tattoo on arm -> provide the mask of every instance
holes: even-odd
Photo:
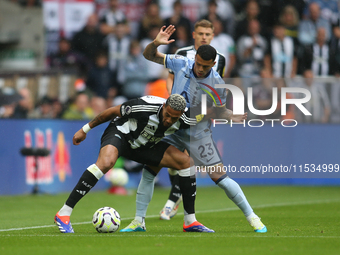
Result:
[[[230,120],[233,114],[233,112],[225,107],[217,107],[216,109],[216,113],[217,117],[223,119]]]
[[[99,114],[93,119],[89,122],[90,127],[93,128],[96,126],[97,126],[107,121],[105,117],[104,119],[104,115],[103,117],[101,113]]]
[[[164,54],[161,53],[157,51],[157,47],[159,47],[155,45],[154,42],[151,42],[145,49],[143,53],[143,55],[146,59],[159,64],[163,65],[164,58]]]

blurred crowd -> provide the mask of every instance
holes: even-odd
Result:
[[[171,16],[161,16],[160,7],[164,0],[154,1],[146,1],[145,13],[139,21],[137,27],[131,27],[131,23],[123,9],[119,0],[105,0],[107,7],[89,16],[85,26],[69,38],[62,37],[59,41],[58,50],[47,57],[48,67],[67,71],[74,70],[78,76],[75,86],[78,93],[65,107],[56,99],[45,97],[35,105],[30,105],[29,91],[9,91],[1,92],[3,97],[6,94],[16,95],[17,100],[7,109],[0,105],[0,117],[23,118],[43,118],[90,119],[102,110],[130,99],[148,94],[167,97],[166,84],[167,70],[161,66],[146,60],[142,53],[147,44],[153,40],[162,26],[172,24],[176,26],[176,31],[172,37],[176,41],[168,46],[159,46],[159,51],[173,55],[178,48],[193,45],[192,33],[196,22],[202,19],[208,19],[214,26],[214,37],[210,44],[226,57],[225,80],[245,90],[249,87],[253,88],[255,106],[259,109],[268,109],[271,105],[272,87],[297,86],[308,88],[315,100],[319,99],[318,105],[310,105],[312,111],[317,111],[314,117],[304,122],[340,122],[340,117],[331,117],[338,114],[340,97],[338,85],[320,82],[319,77],[340,77],[340,23],[339,4],[337,0],[216,0],[206,1],[206,13],[194,21],[186,16],[181,1],[172,0]],[[40,1],[25,1],[31,4],[40,4]],[[293,80],[298,76],[303,78],[296,82]]]

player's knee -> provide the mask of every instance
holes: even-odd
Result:
[[[96,163],[96,164],[103,173],[106,173],[107,172],[115,165],[116,161],[110,157],[103,157],[101,158]]]
[[[178,170],[183,169],[189,168],[189,167],[194,165],[194,162],[192,158],[186,155],[180,158],[182,159],[178,162],[179,167],[178,165]]]

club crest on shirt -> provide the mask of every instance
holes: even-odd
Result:
[[[127,115],[129,115],[131,113],[132,109],[132,107],[128,105],[124,106],[123,104],[121,107],[121,112],[122,116]]]

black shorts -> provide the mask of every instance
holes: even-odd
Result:
[[[121,132],[117,129],[115,124],[111,122],[104,132],[101,138],[101,148],[109,144],[115,146],[118,150],[119,155],[131,160],[144,164],[154,166],[159,166],[165,152],[170,145],[168,143],[161,141],[153,146],[152,148],[144,148],[146,147],[136,149],[132,149],[127,139],[125,134]]]

